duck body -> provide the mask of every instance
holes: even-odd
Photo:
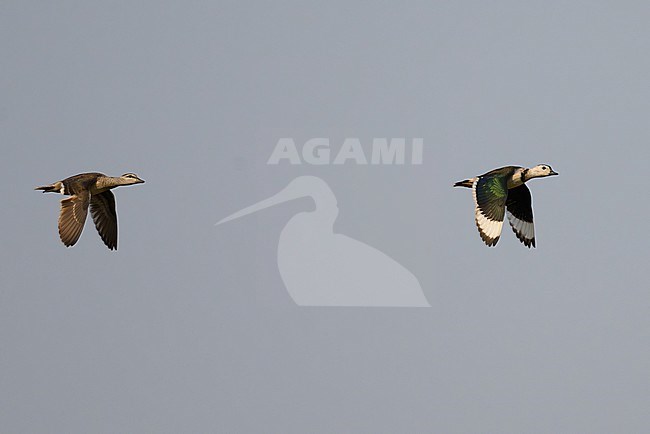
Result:
[[[507,216],[509,223],[518,239],[527,247],[535,247],[535,240],[531,194],[525,183],[534,178],[557,175],[549,165],[541,164],[530,168],[526,168],[518,166],[507,166],[492,170],[482,175],[454,183],[454,187],[460,186],[472,189],[475,206],[475,222],[482,239],[487,246],[495,246],[499,240],[505,215]]]
[[[146,182],[133,173],[127,173],[119,177],[110,177],[98,172],[90,172],[72,176],[65,179],[46,186],[36,187],[37,190],[62,194],[70,197],[62,200],[58,225],[60,238],[66,247],[73,246],[78,240],[83,229],[89,207],[96,228],[105,245],[111,250],[117,250],[117,215],[115,207],[115,199],[113,194],[110,190],[119,186],[132,185]]]

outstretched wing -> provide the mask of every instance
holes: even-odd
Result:
[[[107,247],[112,250],[117,250],[118,230],[117,216],[115,208],[115,201],[113,193],[109,190],[100,194],[92,195],[90,206],[91,215],[97,230],[101,238]]]
[[[518,187],[509,190],[506,202],[506,213],[511,227],[519,240],[527,247],[535,247],[535,237],[534,230],[533,215],[531,203],[532,202],[530,190],[523,184]]]
[[[78,194],[75,194],[61,201],[61,209],[58,224],[60,238],[66,247],[73,246],[78,240],[83,229],[89,204],[89,195],[88,191],[83,191]]]
[[[493,175],[485,175],[478,178],[474,183],[472,187],[475,206],[475,221],[481,237],[487,246],[495,246],[499,239],[501,233],[504,217],[506,200],[508,196],[507,181],[507,177],[500,174]]]

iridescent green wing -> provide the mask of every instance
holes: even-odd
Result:
[[[481,237],[487,246],[495,246],[499,239],[501,233],[505,212],[505,206],[508,194],[507,183],[508,174],[492,174],[479,177],[473,186],[473,195],[475,203],[475,221]]]

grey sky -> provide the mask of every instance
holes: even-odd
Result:
[[[650,425],[650,297],[647,273],[647,180],[650,96],[650,6],[643,2],[412,2],[329,2],[325,4],[246,2],[59,2],[6,1],[0,7],[2,188],[0,268],[0,421],[5,432],[449,432],[642,432]],[[309,199],[298,199],[215,228],[214,222],[278,191],[299,174],[322,177],[336,195],[340,212],[334,230],[388,253],[417,276],[431,309],[296,307],[283,286],[276,261],[279,233],[293,214],[314,208]],[[507,164],[530,165],[549,162],[561,176],[531,181],[538,249],[525,249],[507,227],[496,249],[483,247],[474,225],[471,192],[451,188],[452,183]],[[110,253],[89,224],[75,248],[65,249],[55,232],[60,197],[32,192],[33,187],[93,169],[113,175],[134,171],[148,183],[115,191],[119,221],[119,251]],[[423,165],[394,166],[266,165],[278,140],[292,136],[298,145],[313,137],[329,137],[334,153],[346,137],[358,137],[368,150],[374,137],[421,137],[424,141]]]

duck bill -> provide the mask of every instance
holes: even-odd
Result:
[[[270,197],[238,211],[222,219],[215,224],[215,226],[220,225],[229,221],[234,220],[281,203],[304,196],[301,194],[298,195],[290,193],[286,188],[278,193]]]
[[[559,175],[558,173],[552,170],[549,175],[549,176],[558,175]]]

